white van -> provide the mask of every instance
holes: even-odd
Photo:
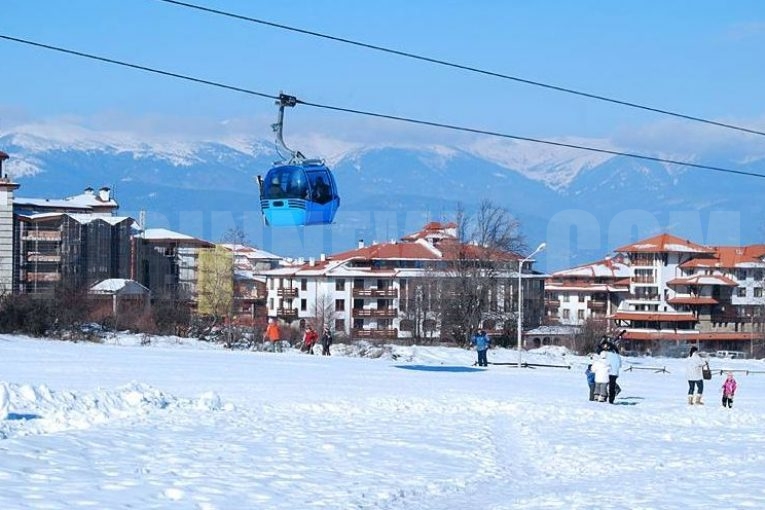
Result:
[[[747,354],[743,351],[736,351],[720,350],[716,352],[716,357],[720,358],[735,359],[743,359],[747,358]]]

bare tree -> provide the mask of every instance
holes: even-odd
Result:
[[[519,222],[505,209],[485,199],[474,215],[467,214],[462,204],[458,204],[456,216],[459,242],[442,247],[447,261],[446,269],[439,269],[443,276],[442,331],[449,331],[457,341],[469,341],[471,333],[480,327],[483,322],[489,320],[499,324],[506,323],[513,310],[507,305],[509,296],[514,295],[512,283],[519,260],[517,253],[525,248],[524,238],[520,233]]]
[[[314,326],[318,333],[322,331],[323,327],[328,326],[330,330],[334,330],[333,320],[335,315],[335,311],[334,302],[331,296],[325,292],[318,295],[315,301],[311,306],[310,311],[315,323]]]

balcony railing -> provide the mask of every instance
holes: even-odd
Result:
[[[398,298],[398,289],[394,288],[383,289],[369,288],[371,289],[353,288],[353,297],[385,298]]]
[[[57,231],[28,231],[23,234],[22,240],[27,241],[61,241],[61,232]]]
[[[607,302],[603,301],[594,300],[590,300],[587,305],[588,309],[601,311],[606,309],[607,307]]]
[[[394,328],[392,329],[357,329],[353,328],[351,333],[354,338],[376,338],[393,339],[398,338],[398,330]]]
[[[279,288],[281,289],[277,289],[277,296],[283,298],[296,298],[298,295],[298,289],[296,288]]]
[[[656,278],[653,276],[635,276],[633,277],[632,278],[632,282],[637,283],[648,284],[652,284],[656,283]]]
[[[50,262],[57,263],[61,261],[61,256],[56,254],[28,254],[26,258],[27,262]]]
[[[278,309],[277,310],[277,315],[278,317],[287,318],[294,318],[298,316],[298,310],[293,308],[280,308]]]
[[[26,275],[26,282],[53,282],[60,281],[61,277],[60,273],[46,272],[47,273],[37,272],[28,272]]]
[[[354,308],[352,310],[352,317],[366,317],[389,318],[395,318],[398,314],[398,310],[394,308],[372,309]]]

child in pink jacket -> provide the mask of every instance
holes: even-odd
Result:
[[[733,399],[737,386],[737,384],[732,372],[728,372],[727,377],[722,386],[722,403],[723,407],[732,408]]]

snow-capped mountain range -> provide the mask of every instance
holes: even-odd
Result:
[[[136,217],[145,210],[148,226],[171,228],[216,242],[230,227],[244,230],[250,242],[284,255],[308,257],[345,250],[360,240],[387,241],[419,229],[425,221],[452,219],[458,201],[470,208],[487,198],[517,216],[530,246],[544,240],[548,243],[546,271],[558,269],[598,259],[621,244],[665,230],[705,244],[750,244],[761,240],[764,209],[753,190],[760,184],[758,179],[661,164],[612,155],[511,140],[487,138],[457,145],[361,144],[315,135],[291,138],[291,143],[307,155],[323,157],[335,172],[342,198],[340,211],[332,227],[273,231],[262,227],[255,176],[264,173],[279,156],[272,142],[254,137],[230,135],[200,139],[165,136],[149,138],[132,132],[97,131],[69,124],[30,124],[0,134],[0,149],[11,156],[3,170],[21,186],[16,195],[27,197],[58,198],[79,193],[86,187],[111,186],[124,214]],[[738,154],[716,165],[765,174],[762,158]],[[608,140],[564,139],[563,143],[621,150]],[[693,161],[695,157],[673,155],[673,159]]]

